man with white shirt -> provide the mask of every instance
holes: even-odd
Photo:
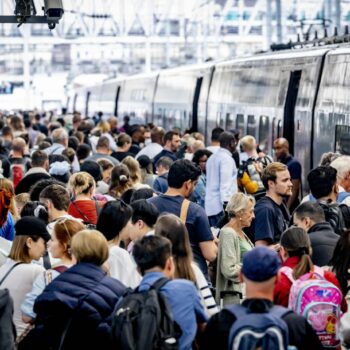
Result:
[[[337,181],[339,193],[338,192],[337,202],[350,206],[350,156],[344,156],[339,157],[331,162],[330,166],[337,170]]]
[[[40,202],[46,204],[48,211],[49,222],[47,226],[47,229],[51,236],[55,224],[58,219],[62,218],[66,218],[75,220],[79,220],[69,215],[67,211],[70,201],[69,194],[66,188],[61,185],[57,184],[53,184],[46,187],[40,194]]]
[[[206,172],[207,176],[205,203],[205,209],[209,219],[210,226],[215,227],[224,214],[224,207],[232,195],[237,192],[237,170],[235,162],[232,155],[236,148],[236,141],[234,135],[229,132],[222,132],[219,138],[220,149],[209,158],[207,162]]]
[[[46,154],[50,155],[53,154],[62,154],[63,150],[67,148],[68,146],[68,135],[67,131],[63,128],[57,128],[53,132],[52,131],[51,138],[53,142],[52,146],[49,147],[44,150]]]
[[[136,159],[143,155],[147,155],[151,160],[158,154],[162,151],[163,147],[162,148],[163,139],[165,132],[163,128],[159,127],[154,127],[151,131],[151,143],[147,144],[136,156]]]
[[[210,151],[210,152],[215,153],[220,149],[220,144],[219,139],[220,135],[225,131],[222,128],[218,127],[217,127],[212,130],[211,139],[211,145],[206,148]]]

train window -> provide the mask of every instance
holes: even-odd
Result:
[[[240,114],[237,114],[236,123],[236,129],[240,130],[240,135],[245,135],[245,128],[244,115]]]
[[[267,116],[262,116],[260,117],[259,130],[259,145],[261,150],[263,151],[268,149],[269,133],[269,117]]]
[[[248,115],[247,133],[247,134],[255,137],[256,129],[256,117],[253,115]]]
[[[230,130],[235,128],[234,119],[233,114],[227,113],[226,116],[226,130]]]
[[[338,152],[344,155],[350,155],[350,126],[344,125],[336,125],[335,136],[335,152]]]

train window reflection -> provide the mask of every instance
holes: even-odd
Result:
[[[226,116],[226,130],[230,130],[235,128],[234,118],[233,114],[227,113]]]
[[[282,130],[283,132],[282,125],[282,120],[278,120],[277,129],[277,138],[283,137],[282,136]]]
[[[247,135],[250,135],[255,137],[256,131],[256,117],[253,115],[248,115],[247,133]]]
[[[261,150],[267,150],[268,146],[269,136],[269,117],[267,116],[262,116],[260,117],[259,130],[259,145]]]
[[[344,125],[336,125],[335,136],[335,152],[338,152],[344,155],[350,155],[350,126]]]
[[[245,135],[245,130],[244,115],[240,114],[237,114],[236,125],[236,129],[240,130],[240,135]]]

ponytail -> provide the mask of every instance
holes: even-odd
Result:
[[[298,264],[294,267],[293,272],[293,278],[296,279],[300,278],[301,276],[314,270],[314,265],[311,259],[310,252],[310,248],[304,247],[295,251],[289,252],[288,253],[289,256],[296,256],[300,257],[300,260]]]
[[[8,212],[11,207],[12,200],[12,196],[10,192],[4,189],[1,189],[0,192],[0,227],[2,227],[7,220]]]

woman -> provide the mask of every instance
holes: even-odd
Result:
[[[281,247],[280,250],[280,255],[283,262],[283,266],[278,280],[275,286],[274,295],[274,304],[288,307],[289,295],[292,284],[292,282],[283,271],[287,266],[293,270],[293,276],[294,280],[298,279],[301,276],[314,270],[314,266],[311,259],[311,243],[308,234],[302,228],[296,227],[291,227],[282,234],[280,242]],[[325,271],[324,274],[324,278],[335,285],[340,289],[341,288],[337,279],[333,272]],[[342,311],[346,311],[347,307],[345,299],[343,299],[342,306]]]
[[[130,174],[130,178],[132,186],[135,190],[137,190],[141,188],[149,187],[148,185],[141,183],[142,178],[140,166],[137,160],[130,156],[127,156],[127,157],[123,159],[122,164],[126,165],[128,167]]]
[[[108,261],[110,276],[122,282],[126,286],[134,288],[140,283],[141,277],[137,271],[136,267],[129,254],[126,250],[120,247],[120,243],[123,241],[129,241],[129,232],[130,219],[132,215],[132,208],[121,200],[115,200],[107,203],[102,210],[97,223],[97,230],[103,233],[108,242],[109,248],[109,257]]]
[[[4,179],[0,179],[0,236],[7,240],[12,241],[14,238],[15,233],[14,228],[14,219],[11,210],[13,203],[14,192],[13,187],[11,181]]]
[[[50,283],[36,300],[34,306],[34,311],[37,315],[34,328],[21,343],[19,350],[26,349],[46,350],[51,349],[83,349],[87,350],[98,349],[112,349],[110,327],[114,309],[116,304],[125,291],[125,287],[118,281],[108,276],[102,267],[108,258],[108,245],[106,240],[100,232],[92,230],[83,230],[74,235],[71,245],[71,252],[74,266],[61,274]]]
[[[156,175],[153,174],[153,164],[151,159],[146,155],[141,155],[141,156],[137,158],[138,164],[139,162],[141,177],[141,183],[149,186],[153,189],[153,185]]]
[[[34,303],[37,297],[42,293],[45,288],[51,281],[73,265],[71,251],[71,240],[76,233],[85,229],[85,226],[80,221],[76,220],[63,218],[56,221],[51,237],[48,243],[48,250],[53,258],[59,261],[58,262],[55,267],[38,276],[34,282],[31,292],[27,294],[21,308],[23,315],[22,320],[27,323],[32,323],[36,316],[33,310]]]
[[[216,289],[216,301],[223,305],[220,306],[240,302],[240,295],[244,292],[240,281],[240,272],[244,254],[253,248],[253,245],[242,229],[250,227],[254,214],[254,209],[255,201],[253,197],[240,193],[235,193],[230,199],[226,207],[226,211],[228,216],[229,221],[220,231],[220,236],[217,266]]]
[[[34,282],[38,275],[44,273],[44,269],[41,265],[32,263],[33,260],[39,260],[45,252],[46,248],[46,243],[50,238],[45,225],[40,219],[28,216],[21,219],[15,224],[16,235],[13,242],[9,256],[6,262],[0,269],[0,289],[8,288],[14,303],[14,315],[13,317],[17,332],[17,336],[21,336],[27,326],[22,320],[22,316],[20,308],[26,294],[31,291]]]
[[[123,164],[119,164],[114,167],[111,174],[111,178],[109,190],[109,194],[113,197],[115,198],[119,198],[128,190],[132,188],[132,184],[130,178],[130,174],[129,170],[127,166]]]
[[[96,225],[98,217],[100,210],[104,203],[94,200],[93,198],[96,186],[95,182],[92,176],[86,172],[79,172],[72,175],[69,180],[68,187],[74,199],[71,202],[68,209],[68,213],[74,217],[82,220],[84,224],[91,225]]]
[[[218,311],[217,306],[209,288],[208,284],[203,274],[197,265],[193,261],[193,257],[186,226],[183,223],[178,217],[172,214],[167,214],[159,217],[155,226],[155,234],[169,239],[172,244],[172,251],[175,267],[175,278],[181,278],[189,280],[195,283],[200,293],[202,303],[206,310],[209,317],[216,313]]]
[[[47,226],[48,222],[48,211],[47,207],[44,203],[37,201],[28,201],[23,207],[21,211],[21,217],[32,216],[41,219]]]
[[[102,170],[102,180],[97,183],[96,193],[104,195],[108,193],[109,189],[109,184],[111,177],[112,170],[114,166],[112,162],[110,160],[103,158],[102,158],[95,161],[101,166]]]

